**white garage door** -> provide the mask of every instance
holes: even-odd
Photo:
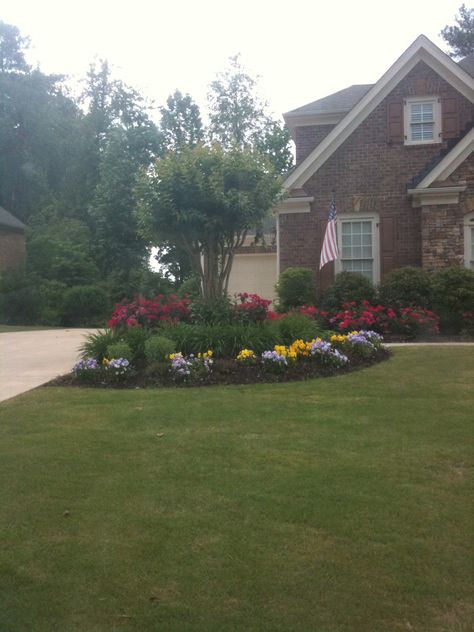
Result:
[[[277,280],[277,264],[276,253],[269,253],[265,254],[241,254],[235,256],[229,282],[229,294],[231,297],[236,293],[242,292],[255,293],[266,299],[274,300],[275,296],[274,286]]]

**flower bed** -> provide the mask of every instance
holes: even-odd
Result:
[[[135,387],[184,385],[193,386],[298,380],[332,375],[369,365],[387,358],[389,354],[383,345],[382,337],[374,331],[359,330],[346,334],[334,334],[329,339],[317,338],[307,341],[299,338],[289,345],[277,345],[258,354],[251,349],[242,349],[235,358],[214,358],[212,350],[196,354],[171,353],[162,361],[145,363],[135,366],[124,358],[105,358],[99,363],[96,358],[86,358],[77,363],[70,374],[54,380],[51,384],[83,385],[101,387]]]

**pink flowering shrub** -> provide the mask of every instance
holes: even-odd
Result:
[[[237,296],[237,301],[234,307],[234,312],[237,320],[244,322],[262,322],[268,318],[268,309],[272,301],[263,298],[256,294],[240,293]]]
[[[160,295],[151,300],[138,296],[131,302],[125,302],[117,304],[111,318],[108,322],[108,327],[114,329],[125,327],[141,327],[143,328],[152,327],[162,322],[188,322],[190,319],[189,298],[180,298],[173,294],[167,297]]]
[[[383,305],[371,305],[367,300],[360,303],[352,302],[344,304],[341,310],[330,316],[328,320],[329,326],[341,332],[347,332],[360,329],[371,329],[383,334],[398,334],[409,337],[417,337],[425,335],[434,335],[439,333],[439,317],[433,312],[425,308],[414,306],[405,307],[393,309],[392,307]]]

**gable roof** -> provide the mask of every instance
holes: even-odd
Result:
[[[443,181],[447,179],[464,160],[466,160],[474,150],[474,127],[446,154],[441,158],[416,186],[416,189],[423,189],[428,187],[437,181]]]
[[[309,115],[327,112],[335,113],[336,112],[347,112],[351,110],[362,97],[366,94],[373,84],[364,84],[362,85],[353,85],[338,91],[332,94],[290,111],[283,114],[285,120],[294,116]]]
[[[304,161],[297,166],[284,182],[285,188],[297,188],[303,186],[312,175],[318,170],[352,133],[396,86],[415,66],[419,61],[423,61],[447,81],[469,100],[474,103],[474,78],[465,70],[435,45],[425,35],[420,35],[402,55],[376,83],[368,91],[352,109],[329,133]]]
[[[469,74],[473,77],[474,77],[474,52],[469,55],[458,62],[458,65],[462,68]]]
[[[0,227],[5,228],[19,232],[24,232],[27,228],[25,224],[24,224],[10,213],[4,209],[5,208],[0,207]]]

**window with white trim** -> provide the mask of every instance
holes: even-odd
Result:
[[[464,226],[464,256],[465,266],[470,269],[474,271],[474,212],[465,217]]]
[[[439,97],[417,97],[404,100],[404,121],[405,145],[441,143],[441,105]]]
[[[379,251],[378,242],[378,219],[374,216],[343,215],[338,217],[337,223],[338,229],[338,235],[339,257],[336,263],[336,272],[348,271],[361,273],[376,284],[380,280],[378,255]]]

